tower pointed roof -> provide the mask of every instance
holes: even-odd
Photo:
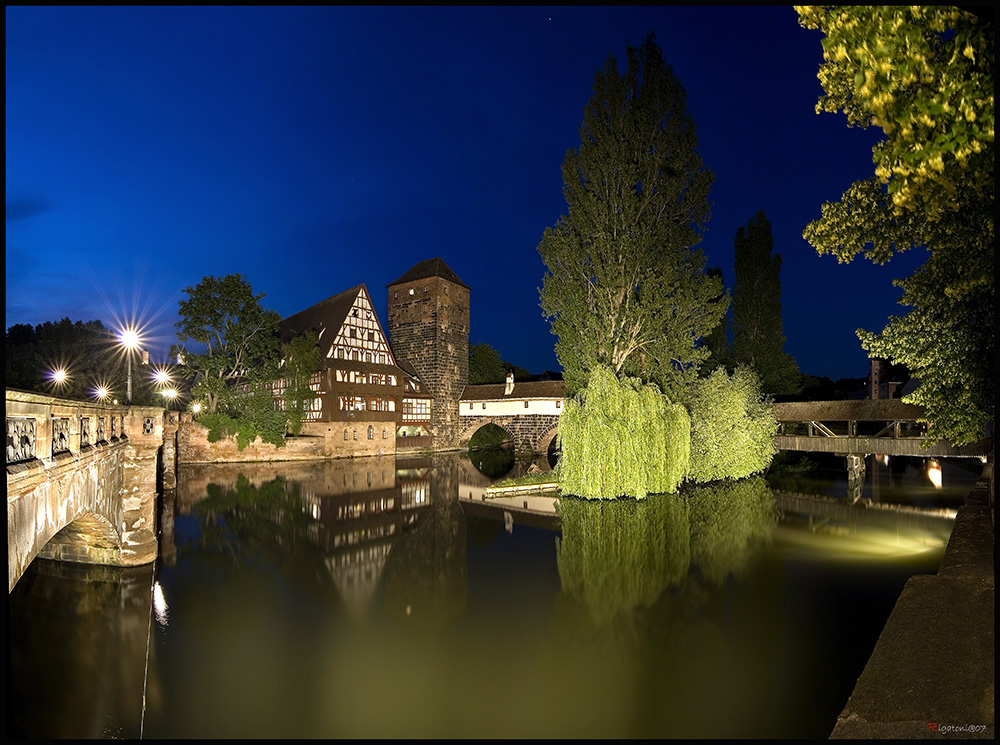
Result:
[[[420,261],[397,280],[387,285],[389,287],[411,281],[433,277],[439,277],[465,288],[470,289],[465,283],[461,281],[453,271],[439,256],[435,258]]]

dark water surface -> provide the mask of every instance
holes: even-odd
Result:
[[[774,469],[768,481],[760,478],[630,502],[588,503],[564,498],[557,523],[551,499],[533,498],[527,513],[522,500],[482,502],[490,480],[464,454],[410,461],[376,458],[310,464],[186,467],[164,501],[160,556],[154,566],[120,571],[36,560],[8,598],[7,735],[32,738],[343,737],[611,737],[827,738],[907,578],[936,571],[952,524],[946,515],[913,511],[957,507],[977,479],[977,469],[943,463],[943,488],[931,486],[923,463],[869,465],[865,499],[900,506],[844,513],[847,478],[837,471],[844,459]],[[816,509],[782,495],[787,492],[822,494]]]

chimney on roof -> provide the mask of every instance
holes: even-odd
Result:
[[[506,382],[504,395],[509,395],[513,392],[514,386],[514,376],[513,371],[509,371],[506,378]]]

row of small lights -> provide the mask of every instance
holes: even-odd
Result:
[[[141,340],[138,331],[133,328],[126,328],[119,333],[119,343],[129,356],[128,385],[130,394],[131,384],[131,354],[140,348]],[[61,368],[50,371],[49,377],[56,386],[60,387],[68,381],[70,376],[66,370]],[[159,385],[165,385],[173,382],[170,376],[164,369],[157,369],[151,374],[151,379]],[[111,394],[110,390],[104,385],[100,385],[94,388],[92,395],[95,399],[102,402],[107,401]],[[172,402],[181,394],[171,386],[158,392]],[[201,410],[201,405],[195,401],[191,406],[191,410],[196,414]],[[113,400],[116,405],[117,400]]]

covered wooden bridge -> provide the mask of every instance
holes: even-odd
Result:
[[[774,441],[779,450],[826,452],[847,456],[872,454],[923,457],[987,457],[993,454],[993,437],[963,446],[956,446],[946,441],[940,441],[928,447],[922,446],[928,434],[928,426],[920,421],[925,418],[924,407],[905,403],[897,399],[861,400],[774,403],[774,412],[780,426]]]

